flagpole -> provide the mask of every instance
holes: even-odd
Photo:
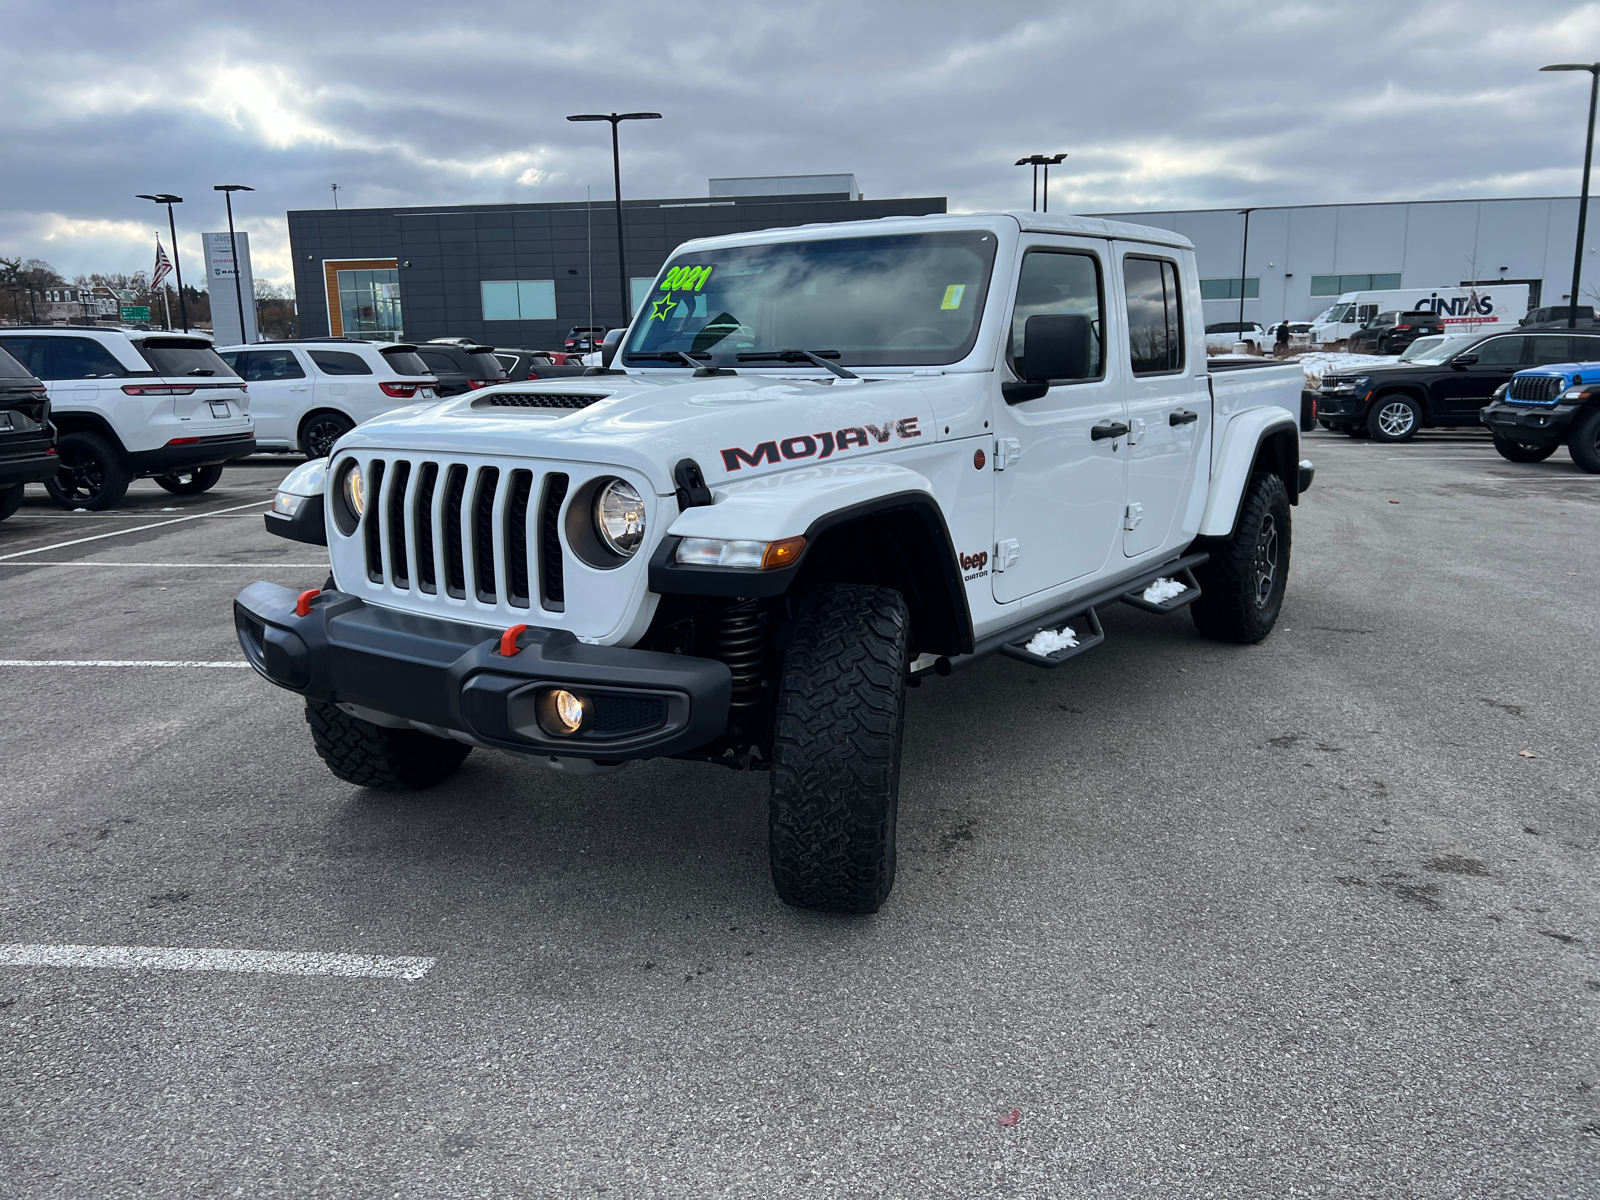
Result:
[[[172,327],[170,309],[170,301],[168,289],[164,283],[161,287],[166,319],[166,325],[168,333],[172,331]]]

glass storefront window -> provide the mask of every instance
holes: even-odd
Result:
[[[402,310],[397,269],[337,270],[337,284],[344,337],[381,340],[400,340],[402,333]]]

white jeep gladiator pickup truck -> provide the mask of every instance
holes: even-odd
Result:
[[[286,479],[266,522],[276,533],[328,546],[333,573],[326,587],[298,593],[260,581],[237,597],[234,617],[244,655],[267,680],[303,695],[315,748],[337,777],[367,787],[414,790],[440,783],[475,746],[513,752],[571,773],[616,769],[631,759],[670,756],[770,770],[770,861],[778,895],[795,906],[874,912],[892,888],[905,688],[996,653],[1051,669],[1104,640],[1096,609],[1120,600],[1157,613],[1188,607],[1203,636],[1250,644],[1268,635],[1280,610],[1290,562],[1290,510],[1313,476],[1299,454],[1300,368],[1294,364],[1208,373],[1195,258],[1189,241],[1164,230],[1049,213],[897,218],[772,231],[688,242],[669,259],[609,365],[577,378],[501,385],[372,419]]]

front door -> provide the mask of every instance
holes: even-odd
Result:
[[[997,406],[991,462],[995,473],[996,547],[991,578],[995,599],[1004,604],[1101,571],[1116,548],[1123,507],[1126,435],[1102,436],[1109,430],[1127,427],[1121,368],[1108,369],[1107,349],[1120,335],[1120,322],[1107,322],[1107,242],[1090,239],[1039,235],[1023,239],[1007,361],[1001,374],[1019,378],[1018,362],[1026,357],[1025,330],[1028,317],[1043,314],[1079,314],[1090,318],[1093,340],[1087,377],[1054,381],[1044,398]]]
[[[1477,362],[1464,366],[1446,364],[1447,374],[1433,386],[1438,415],[1451,423],[1476,424],[1478,411],[1489,403],[1493,391],[1522,367],[1527,341],[1525,335],[1508,335],[1490,338],[1470,348],[1466,353],[1477,355]]]
[[[1179,516],[1193,487],[1199,448],[1208,444],[1211,404],[1205,360],[1190,363],[1184,296],[1191,281],[1181,277],[1177,261],[1144,248],[1118,244],[1126,319],[1126,338],[1121,349],[1132,377],[1128,387],[1127,505],[1123,521],[1123,552],[1131,558],[1163,548],[1181,534]]]

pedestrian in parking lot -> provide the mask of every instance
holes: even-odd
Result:
[[[1290,339],[1289,327],[1286,320],[1281,320],[1277,327],[1275,341],[1275,353],[1278,358],[1286,357],[1289,351]]]

